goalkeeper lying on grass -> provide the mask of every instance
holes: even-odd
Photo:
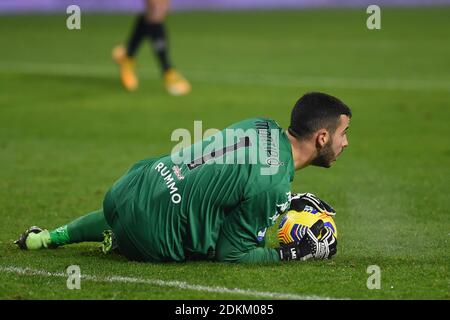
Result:
[[[262,118],[248,119],[233,125],[215,135],[170,155],[143,160],[133,165],[129,171],[113,184],[105,196],[102,210],[90,213],[52,231],[31,227],[15,242],[21,249],[53,248],[68,244],[89,241],[103,242],[102,251],[107,252],[115,249],[130,260],[153,262],[200,260],[255,263],[329,258],[336,253],[336,240],[320,220],[310,228],[300,242],[282,246],[276,249],[264,247],[264,236],[267,228],[275,224],[278,217],[292,206],[297,210],[306,204],[320,211],[333,211],[324,202],[309,194],[291,195],[290,186],[295,171],[311,165],[329,168],[348,144],[346,135],[351,115],[350,109],[338,99],[323,93],[308,93],[299,99],[292,110],[290,128],[284,131],[274,120]],[[198,150],[203,150],[198,158]]]

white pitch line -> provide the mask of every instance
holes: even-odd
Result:
[[[157,286],[164,287],[170,287],[178,289],[190,290],[204,292],[211,292],[225,294],[234,294],[264,298],[298,300],[334,300],[335,298],[312,295],[301,295],[286,293],[260,291],[256,291],[247,289],[219,287],[215,286],[196,285],[181,281],[170,281],[154,279],[149,279],[130,277],[117,276],[103,277],[81,274],[81,280],[99,282],[108,282],[113,283],[117,282],[122,283],[134,283]],[[11,266],[4,267],[0,265],[0,272],[7,273],[11,273],[28,276],[36,276],[53,277],[68,278],[67,274],[59,272],[52,272],[41,270]]]
[[[220,83],[240,85],[261,85],[283,87],[314,87],[329,88],[375,90],[395,90],[418,91],[443,91],[450,92],[450,80],[445,79],[439,80],[399,79],[391,78],[387,79],[373,78],[343,78],[286,74],[249,73],[245,72],[240,73],[226,72],[210,72],[202,70],[188,70],[189,78],[195,81],[209,83]],[[0,71],[19,72],[29,74],[38,74],[43,73],[48,74],[68,76],[103,77],[110,78],[118,76],[117,68],[111,62],[111,66],[103,65],[90,66],[82,64],[46,63],[8,62],[10,63],[0,63]],[[146,79],[158,79],[156,74],[149,72],[147,73],[141,72],[140,77]]]

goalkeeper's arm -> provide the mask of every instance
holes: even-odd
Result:
[[[323,221],[319,220],[310,228],[306,231],[305,235],[300,242],[281,246],[277,249],[260,247],[255,246],[244,251],[240,245],[243,241],[236,242],[229,239],[226,235],[222,234],[217,244],[216,251],[216,260],[224,262],[253,263],[269,263],[273,262],[297,260],[304,261],[312,258],[317,259],[330,259],[337,251],[337,242],[331,230],[323,225]],[[318,241],[317,236],[321,233],[323,234],[322,238]]]
[[[319,259],[331,257],[336,251],[336,240],[330,230],[320,241],[317,238],[325,227],[322,220],[311,227],[301,242],[275,249],[261,247],[261,240],[259,234],[264,226],[266,219],[276,219],[277,215],[273,214],[278,210],[274,204],[284,203],[286,192],[278,190],[275,188],[244,201],[240,207],[234,212],[229,214],[223,225],[215,248],[216,254],[216,260],[221,261],[247,263],[265,263],[294,260],[306,260],[313,257]]]
[[[248,263],[273,263],[280,262],[280,257],[277,249],[271,248],[261,247],[254,245],[254,247],[247,250],[243,250],[240,245],[222,235],[219,239],[216,248],[216,260],[220,262]]]

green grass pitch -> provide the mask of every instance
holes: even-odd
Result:
[[[139,51],[138,71],[141,78],[140,90],[130,95],[119,86],[116,67],[110,60],[110,49],[127,37],[134,17],[130,15],[83,15],[79,32],[66,30],[64,15],[34,16],[2,16],[0,22],[1,49],[0,54],[0,277],[2,299],[260,299],[282,298],[417,299],[449,299],[450,231],[449,216],[450,138],[450,7],[429,9],[382,9],[382,30],[367,30],[365,9],[258,12],[173,13],[168,20],[173,61],[193,83],[193,94],[180,98],[169,97],[164,91],[148,42]],[[333,204],[337,211],[336,222],[340,233],[338,254],[333,260],[273,265],[238,265],[200,262],[177,264],[145,264],[128,262],[119,256],[101,256],[97,244],[87,243],[39,252],[21,252],[11,242],[29,225],[54,228],[101,206],[104,192],[134,161],[151,156],[168,153],[176,143],[170,140],[171,132],[178,127],[193,130],[193,120],[203,120],[203,128],[221,128],[247,117],[268,116],[287,126],[291,108],[301,94],[313,90],[324,91],[342,98],[352,108],[354,115],[349,133],[350,146],[331,169],[309,168],[296,173],[293,190],[313,192]],[[67,290],[64,273],[68,265],[79,265],[83,274],[91,277],[81,281],[81,290]],[[381,289],[369,290],[367,267],[375,264],[381,269]],[[276,246],[276,227],[268,231],[269,246]]]

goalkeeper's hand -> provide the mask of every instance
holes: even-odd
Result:
[[[291,203],[290,210],[301,211],[308,205],[312,206],[320,212],[323,213],[334,216],[336,213],[335,211],[329,204],[315,196],[314,194],[310,193],[296,193],[291,196]]]
[[[331,258],[337,251],[337,241],[332,232],[328,227],[325,227],[322,220],[318,220],[314,225],[307,229],[300,242],[285,245],[281,245],[278,250],[281,261],[298,260],[304,261],[312,258],[317,259],[324,259]],[[320,240],[317,239],[320,233],[322,236]]]

